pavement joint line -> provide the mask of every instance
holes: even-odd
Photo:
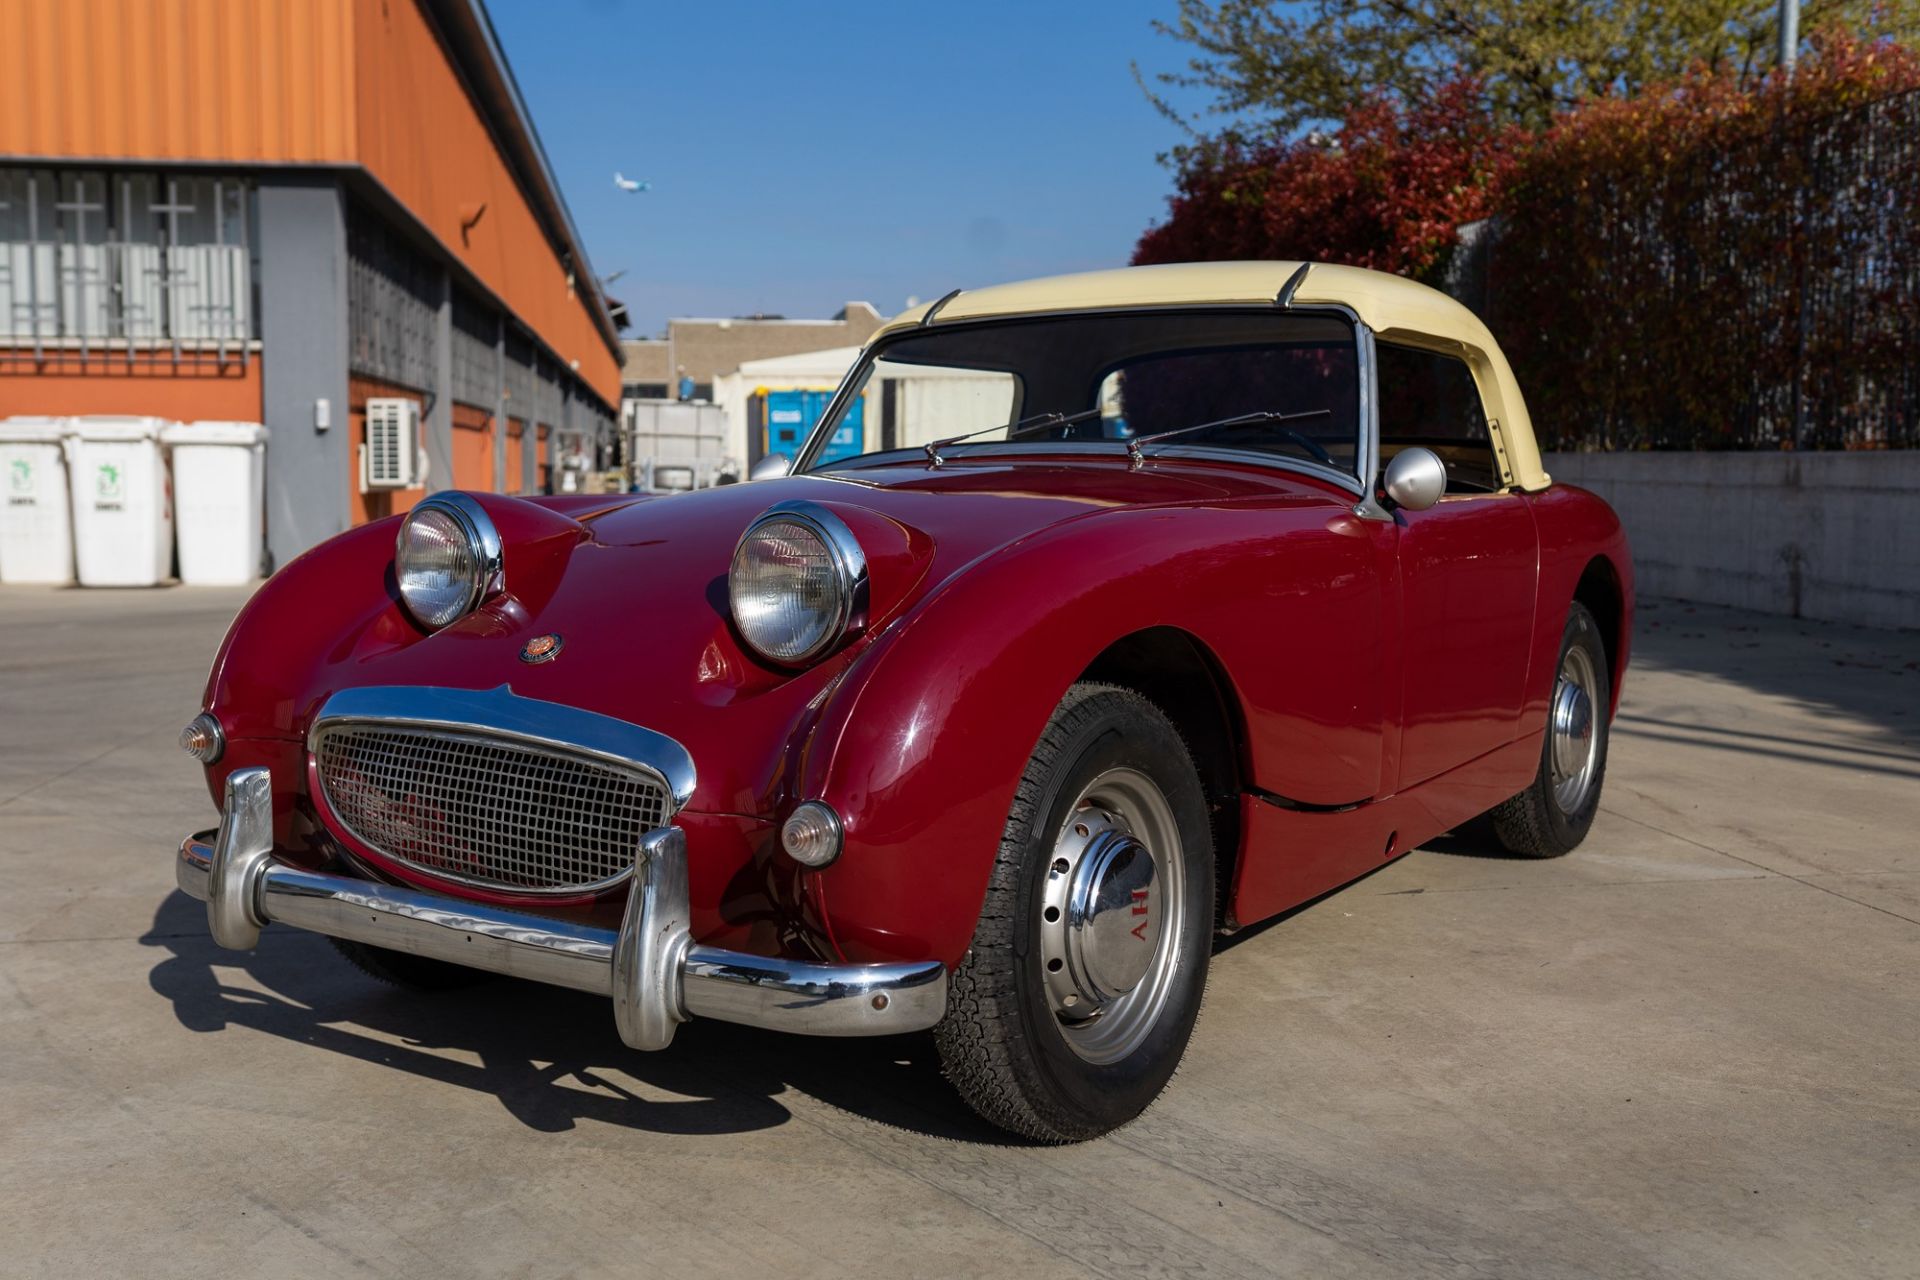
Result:
[[[1033,1241],[1049,1254],[1078,1268],[1085,1274],[1104,1277],[1112,1275],[1067,1252],[1044,1234],[1009,1218],[963,1193],[956,1187],[944,1185],[906,1163],[868,1146],[804,1113],[803,1109],[788,1107],[789,1115],[798,1122],[869,1159],[877,1162],[974,1212],[980,1213],[1019,1235]],[[833,1108],[857,1123],[872,1123],[852,1113]],[[739,1086],[730,1084],[739,1093]]]
[[[1603,810],[1617,817],[1656,832],[1759,869],[1771,875],[1787,879],[1850,903],[1869,909],[1919,927],[1920,920],[1844,894],[1802,876],[1771,868],[1762,863],[1666,829],[1602,805]]]
[[[1627,726],[1622,732],[1629,734],[1651,733],[1661,730],[1677,733],[1705,733],[1719,736],[1761,740],[1845,754],[1868,755],[1920,765],[1920,748],[1891,750],[1817,741],[1809,738],[1796,738],[1781,734],[1764,733],[1745,728],[1725,728],[1704,724],[1681,723],[1638,714],[1622,713],[1615,716],[1615,723]],[[1637,726],[1654,726],[1651,731]]]
[[[1754,875],[1710,875],[1637,880],[1597,881],[1582,883],[1557,882],[1552,886],[1555,890],[1576,889],[1627,888],[1754,881],[1777,878],[1779,873],[1770,872]],[[1423,896],[1429,894],[1464,894],[1526,890],[1536,886],[1517,884],[1448,887],[1421,887],[1380,891],[1368,896]]]
[[[1729,752],[1828,767],[1888,775],[1898,778],[1920,781],[1920,761],[1913,762],[1912,768],[1902,768],[1884,764],[1838,761],[1800,752],[1757,748],[1684,734],[1656,732],[1641,729],[1630,729],[1622,736],[1718,751]]]
[[[153,733],[161,731],[157,728],[142,730],[109,746],[93,756],[81,761],[58,773],[29,785],[26,789],[0,801],[0,809],[6,808],[21,799],[54,783],[58,782]]]

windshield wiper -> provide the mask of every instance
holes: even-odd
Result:
[[[968,440],[995,431],[1005,429],[1008,441],[1020,434],[1047,428],[1070,425],[1086,420],[1101,413],[1099,406],[1071,414],[1049,412],[1033,415],[1010,424],[996,424],[970,432],[929,442],[924,447],[931,467],[939,467],[944,461],[939,452],[941,448]]]
[[[1277,424],[1303,419],[1331,416],[1331,409],[1322,409],[1293,413],[1283,413],[1272,411],[1259,411],[1201,423],[1132,439],[1127,444],[1130,470],[1137,470],[1144,464],[1144,447],[1168,439],[1211,429],[1260,424]],[[1329,453],[1316,441],[1300,432],[1282,427],[1282,434],[1314,456],[1316,460],[1330,466],[1337,466]]]

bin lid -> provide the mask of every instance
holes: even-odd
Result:
[[[0,419],[0,442],[31,443],[58,443],[69,430],[70,419],[61,417],[21,415]]]
[[[233,445],[250,446],[262,443],[268,438],[268,429],[259,423],[200,420],[189,423],[171,423],[159,434],[162,442],[171,446],[190,445]]]
[[[156,417],[138,416],[97,415],[76,417],[69,420],[69,434],[86,441],[136,441],[153,439],[169,424],[169,420]]]

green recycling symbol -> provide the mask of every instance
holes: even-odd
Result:
[[[15,494],[32,494],[34,490],[33,469],[31,460],[24,458],[15,458],[10,460],[10,489]]]
[[[102,500],[117,501],[122,497],[122,478],[121,469],[114,463],[101,463],[98,469],[96,487],[97,497]]]

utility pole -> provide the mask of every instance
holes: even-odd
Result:
[[[1790,76],[1795,68],[1798,40],[1799,6],[1798,0],[1779,0],[1779,21],[1778,63]]]

